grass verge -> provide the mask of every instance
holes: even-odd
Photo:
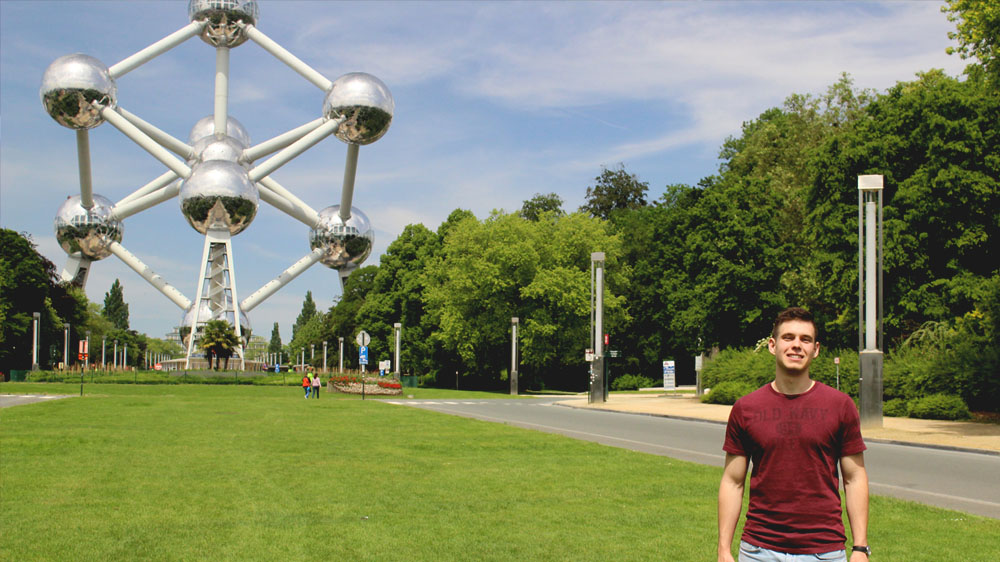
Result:
[[[1,560],[84,560],[107,559],[188,560],[710,560],[714,555],[718,469],[517,428],[388,404],[381,400],[335,399],[304,400],[296,388],[186,385],[102,385],[84,396],[0,410],[0,522],[3,540]],[[875,496],[872,501],[870,538],[882,560],[994,561],[1000,553],[1000,521]],[[78,394],[79,384],[28,385],[28,392]],[[0,392],[26,392],[20,384],[1,384]]]

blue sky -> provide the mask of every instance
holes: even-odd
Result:
[[[258,28],[329,79],[357,70],[374,74],[389,86],[397,106],[391,128],[382,140],[361,148],[354,203],[370,217],[377,239],[371,265],[407,224],[422,223],[434,231],[454,208],[469,209],[482,219],[494,209],[513,211],[536,193],[556,192],[573,211],[602,168],[622,164],[650,185],[650,199],[659,197],[668,183],[693,183],[716,172],[718,149],[727,136],[739,134],[740,126],[794,93],[819,95],[846,70],[858,86],[880,91],[934,67],[958,76],[965,62],[944,53],[953,27],[935,2],[306,2],[262,0]],[[130,2],[0,0],[0,226],[30,233],[40,251],[61,269],[67,258],[53,237],[53,218],[63,199],[79,192],[75,135],[44,112],[38,94],[43,70],[59,56],[82,51],[110,66],[187,24],[187,2],[142,1]],[[195,121],[213,113],[214,49],[195,37],[117,80],[119,105],[177,138],[185,139]],[[251,41],[231,51],[229,114],[242,122],[256,144],[320,116],[324,94]],[[184,222],[176,198],[125,220],[122,245],[189,297],[194,296],[204,238]],[[240,298],[250,294],[308,252],[308,228],[263,202],[252,226],[232,240]],[[167,169],[107,123],[89,132],[94,192],[116,202]],[[180,322],[181,310],[113,256],[93,265],[86,292],[98,304],[116,277],[123,282],[133,328],[159,338]],[[316,210],[339,203],[346,146],[331,136],[272,175]],[[276,321],[286,342],[307,290],[324,311],[342,291],[335,272],[317,264],[250,313],[255,333],[268,337]]]

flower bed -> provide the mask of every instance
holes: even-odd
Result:
[[[328,391],[352,394],[385,395],[402,395],[402,388],[400,382],[394,378],[364,377],[364,386],[362,389],[362,377],[359,375],[337,375],[329,377],[327,385]]]

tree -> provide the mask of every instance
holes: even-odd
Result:
[[[549,193],[544,195],[536,193],[534,197],[528,200],[524,201],[519,215],[526,220],[537,221],[543,213],[550,212],[559,215],[565,214],[562,209],[563,199],[554,193]]]
[[[274,322],[273,326],[270,341],[267,350],[270,353],[280,353],[282,350],[282,344],[280,335],[279,330],[279,326],[278,322]]]
[[[439,236],[421,224],[406,226],[398,238],[392,242],[382,256],[369,294],[358,311],[358,323],[373,336],[370,351],[372,358],[392,357],[394,350],[394,322],[402,323],[404,343],[401,350],[400,364],[405,366],[405,371],[426,374],[437,370],[440,357],[435,357],[439,350],[432,337],[436,325],[431,322],[431,317],[426,314],[424,298],[425,288],[424,275],[432,259],[440,251],[441,243]]]
[[[301,311],[292,329],[292,339],[295,339],[297,331],[307,323],[308,323],[311,318],[317,314],[317,309],[312,297],[311,291],[307,291]]]
[[[947,5],[941,8],[951,22],[956,23],[956,31],[947,33],[949,38],[958,41],[959,47],[948,47],[945,51],[949,54],[958,53],[962,59],[977,58],[990,81],[995,87],[1000,84],[1000,4],[992,0],[947,0]],[[978,69],[973,66],[966,70],[971,75],[978,74]]]
[[[228,369],[228,361],[239,347],[239,340],[232,325],[223,319],[209,320],[204,327],[200,342],[200,346],[204,349],[209,360],[209,365],[212,369],[212,357],[215,356],[215,370],[219,370],[219,359],[225,361],[223,369]]]
[[[32,365],[32,326],[34,313],[40,313],[39,332],[39,364],[44,368],[50,364],[49,349],[58,349],[54,355],[58,361],[62,361],[63,322],[71,323],[71,334],[74,344],[86,317],[86,299],[82,295],[60,284],[57,280],[55,265],[36,251],[35,246],[28,237],[8,229],[0,229],[0,267],[4,272],[0,277],[0,311],[4,316],[4,320],[0,325],[0,372],[6,372],[10,369],[29,369]]]
[[[620,240],[606,230],[606,222],[579,213],[560,217],[549,214],[537,222],[523,220],[519,215],[495,212],[484,221],[465,219],[451,227],[439,253],[425,270],[425,303],[432,322],[437,327],[432,337],[452,354],[446,372],[454,370],[471,380],[462,386],[501,387],[509,362],[509,334],[511,317],[520,317],[525,381],[531,386],[581,387],[583,379],[568,376],[583,369],[583,353],[589,334],[590,255],[595,251],[605,251],[610,274],[605,304],[609,327],[622,317],[622,302],[613,289],[627,270],[618,260]]]
[[[897,84],[866,109],[867,117],[829,140],[812,160],[814,179],[809,195],[808,236],[817,242],[813,263],[819,279],[823,279],[821,299],[838,307],[836,321],[828,327],[848,343],[857,335],[857,174],[879,173],[885,175],[884,204],[885,252],[885,334],[888,342],[900,342],[929,320],[946,321],[972,310],[986,280],[997,273],[1000,199],[1000,140],[997,129],[1000,118],[1000,97],[989,93],[975,83],[945,76],[940,70],[919,74],[916,81]]]
[[[645,194],[648,189],[648,184],[639,180],[637,176],[626,171],[622,163],[617,169],[604,168],[601,174],[595,178],[595,185],[586,189],[586,203],[579,209],[595,217],[607,219],[613,211],[625,209],[637,209],[646,205]]]
[[[129,326],[129,313],[128,304],[124,302],[123,291],[120,281],[116,278],[109,291],[105,294],[103,314],[112,324],[114,328],[122,330],[128,330]]]

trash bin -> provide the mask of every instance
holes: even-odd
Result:
[[[10,382],[24,382],[29,371],[27,370],[10,370]]]
[[[401,375],[401,386],[405,388],[418,388],[418,375]]]

